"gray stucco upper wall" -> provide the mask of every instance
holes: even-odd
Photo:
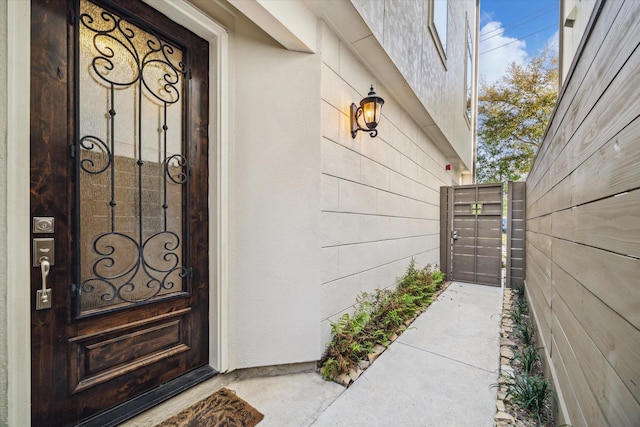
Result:
[[[464,164],[471,170],[473,160],[474,116],[470,122],[465,118],[465,77],[466,21],[468,21],[475,48],[477,30],[476,25],[476,0],[448,0],[448,18],[446,40],[446,59],[441,58],[434,36],[429,29],[429,1],[419,0],[350,0],[371,31],[422,103],[439,129],[454,149]]]

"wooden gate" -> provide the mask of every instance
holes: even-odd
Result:
[[[440,267],[448,279],[497,286],[501,286],[503,252],[503,233],[506,241],[505,262],[506,287],[516,287],[524,285],[525,256],[525,182],[508,182],[506,218],[503,219],[503,184],[493,184],[441,187],[441,216]]]
[[[501,286],[502,256],[502,240],[503,184],[484,184],[449,187],[442,187],[441,192],[441,200],[446,202],[441,205],[441,220],[445,227],[441,231],[441,268],[447,272],[447,279],[496,286]]]

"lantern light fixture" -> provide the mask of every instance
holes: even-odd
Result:
[[[377,136],[378,132],[376,128],[379,123],[381,115],[381,109],[385,101],[375,93],[372,84],[367,97],[366,97],[360,101],[360,108],[355,103],[351,103],[350,110],[351,134],[354,139],[358,131],[363,131],[368,132],[372,138]],[[362,127],[359,122],[360,118],[363,119],[365,127]]]

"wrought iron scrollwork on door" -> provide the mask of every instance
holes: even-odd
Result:
[[[188,116],[188,51],[122,12],[109,10],[86,0],[81,0],[76,31],[76,132],[78,139],[75,150],[76,172],[76,220],[78,284],[76,288],[77,316],[81,317],[183,294],[188,292],[189,266],[189,197]]]

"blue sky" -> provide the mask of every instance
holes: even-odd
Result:
[[[558,46],[557,41],[559,21],[559,0],[480,0],[480,6],[479,69],[480,79],[489,82],[497,80],[503,75],[511,62],[524,63],[547,47],[557,54]]]

